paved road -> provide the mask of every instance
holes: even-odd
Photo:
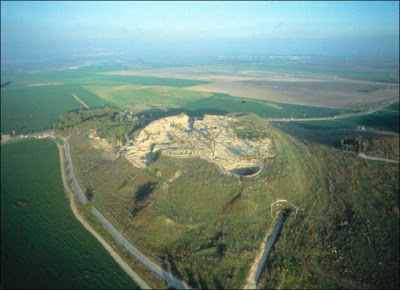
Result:
[[[193,289],[189,285],[175,277],[170,273],[164,270],[159,266],[153,262],[129,242],[109,221],[92,205],[92,212],[103,224],[103,225],[107,227],[115,237],[123,246],[126,249],[141,262],[151,271],[162,279],[167,283],[167,287],[173,287],[177,289]]]
[[[376,108],[375,108],[368,110],[362,111],[355,113],[349,114],[345,114],[328,117],[321,117],[301,118],[263,118],[266,120],[272,122],[279,122],[286,121],[284,122],[295,121],[320,121],[333,120],[349,118],[363,116],[368,115],[385,108],[399,101],[392,101],[390,102],[382,105]]]
[[[70,181],[73,187],[74,191],[78,196],[82,203],[84,204],[88,201],[77,180],[74,173],[73,165],[68,142],[66,138],[62,138],[62,139],[64,143],[64,150],[66,159],[67,171],[69,178]]]
[[[54,138],[54,131],[49,130],[47,131],[37,132],[24,135],[14,138],[12,138],[8,140],[1,140],[1,144],[4,144],[26,139],[42,137],[50,137]]]
[[[62,152],[62,147],[66,147],[64,145],[62,146],[56,143],[59,149],[60,164],[61,170],[61,174],[64,187],[65,190],[68,194],[71,209],[76,218],[101,244],[109,253],[120,266],[131,278],[135,282],[143,289],[150,289],[150,286],[135,272],[132,269],[106,241],[92,228],[80,214],[76,207],[74,198],[73,197],[73,193],[68,186],[65,171],[63,164],[64,160]]]
[[[134,256],[141,262],[150,270],[166,282],[168,287],[172,286],[177,289],[192,289],[189,285],[175,277],[170,273],[164,270],[159,266],[153,262],[129,242],[95,207],[92,207],[92,211],[97,218],[108,228],[119,242]],[[67,165],[68,177],[73,187],[74,192],[77,194],[82,203],[87,203],[88,201],[82,190],[79,185],[74,173],[72,159],[70,153],[69,145],[67,138],[61,138],[64,143],[63,146]],[[19,138],[15,138],[1,143],[8,143],[29,138],[35,138],[35,136],[39,136],[44,134],[44,131],[39,133],[35,133]],[[71,208],[73,209],[74,214],[76,213],[71,204]],[[83,221],[77,217],[79,221]]]
[[[92,206],[92,212],[111,232],[114,236],[130,253],[147,267],[151,271],[162,279],[166,282],[168,287],[171,286],[178,289],[191,289],[191,287],[168,272],[162,269],[142,253],[127,240],[94,206]],[[72,160],[71,159],[68,141],[67,139],[63,138],[64,144],[65,154],[67,162],[67,166],[69,173],[69,177],[75,191],[78,195],[80,199],[84,204],[88,201],[77,181],[74,173]]]

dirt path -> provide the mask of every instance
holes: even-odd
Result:
[[[390,159],[381,158],[369,156],[365,154],[360,152],[359,154],[358,152],[358,155],[359,157],[364,159],[378,161],[382,161],[390,163],[395,163],[399,164],[399,161]]]
[[[64,158],[62,152],[62,146],[56,142],[57,146],[59,150],[60,163],[62,179],[65,190],[68,194],[71,209],[77,220],[95,237],[108,252],[114,259],[123,270],[131,277],[133,281],[137,284],[143,289],[151,289],[151,287],[135,272],[132,269],[119,255],[95,230],[89,225],[79,213],[76,206],[72,191],[70,189],[67,184],[66,176],[64,166],[63,167],[64,162]]]
[[[75,99],[88,109],[90,109],[90,107],[85,103],[77,96],[74,94],[72,94]]]

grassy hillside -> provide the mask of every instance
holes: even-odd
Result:
[[[398,212],[399,168],[395,165],[357,159],[352,155],[337,152],[326,146],[301,142],[254,115],[240,117],[242,130],[264,135],[268,133],[274,143],[276,156],[265,161],[265,171],[257,177],[242,180],[222,174],[215,165],[199,159],[177,159],[161,156],[144,171],[133,167],[122,157],[113,162],[105,160],[101,150],[96,150],[84,135],[74,136],[70,142],[77,174],[83,186],[92,186],[95,196],[92,202],[136,245],[169,271],[198,288],[238,288],[243,287],[247,273],[264,236],[270,230],[279,209],[295,209],[285,202],[271,210],[271,204],[278,199],[285,199],[299,208],[298,214],[291,213],[284,225],[282,232],[258,286],[269,288],[301,288],[398,287]]]
[[[59,154],[56,146],[51,140],[31,140],[1,146],[1,260],[2,288],[31,288],[98,289],[123,288],[127,289],[138,288],[90,233],[88,233],[76,219],[70,209],[68,200],[64,192],[60,174]]]
[[[283,198],[302,208],[307,208],[315,197],[316,180],[319,171],[315,161],[305,147],[289,136],[272,128],[268,123],[255,116],[244,116],[242,120],[243,126],[268,132],[273,139],[276,147],[276,157],[266,161],[267,171],[258,177],[241,181],[236,178],[222,174],[215,165],[199,159],[177,159],[161,157],[145,171],[132,167],[126,159],[120,158],[113,162],[102,159],[102,150],[95,150],[84,135],[74,136],[70,143],[77,175],[84,188],[90,185],[94,191],[93,203],[135,244],[160,264],[195,287],[204,288],[239,288],[243,286],[247,273],[264,236],[273,224],[274,218],[271,217],[270,206],[275,200]],[[275,208],[273,216],[277,213]]]
[[[320,180],[325,188],[312,207],[302,212],[295,218],[290,219],[284,224],[280,237],[268,261],[266,269],[260,283],[263,288],[399,288],[399,282],[399,182],[398,178],[399,170],[398,165],[358,159],[343,153],[334,152],[321,145],[313,145],[313,153],[320,161],[325,177]]]

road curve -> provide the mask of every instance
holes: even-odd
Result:
[[[335,120],[349,118],[363,116],[371,114],[395,103],[399,101],[392,101],[390,102],[382,105],[376,108],[355,113],[349,114],[345,114],[328,117],[320,117],[300,118],[263,118],[266,120],[272,122],[276,122],[305,121],[318,121]]]
[[[191,289],[191,287],[184,282],[175,277],[170,273],[164,270],[159,266],[157,265],[130,243],[94,206],[92,206],[92,213],[99,219],[102,224],[108,228],[113,235],[122,245],[125,248],[146,267],[152,272],[158,276],[166,282],[168,287],[172,286],[177,289]],[[74,189],[78,196],[84,204],[88,201],[77,181],[74,172],[67,138],[62,138],[64,143],[64,150],[67,161],[67,167],[69,170],[69,177]]]
[[[106,241],[91,227],[79,213],[77,209],[73,195],[73,193],[70,189],[67,184],[67,180],[63,164],[64,160],[62,152],[62,146],[55,142],[59,150],[60,163],[62,180],[63,182],[64,188],[68,195],[71,209],[76,218],[100,243],[107,251],[118,264],[131,278],[131,279],[143,289],[151,289],[151,287],[135,272],[132,269]]]
[[[173,287],[177,289],[193,289],[189,285],[175,277],[170,273],[164,270],[159,266],[153,262],[128,241],[102,214],[92,205],[92,212],[115,237],[123,246],[126,249],[134,256],[144,265],[155,274],[162,279],[167,283],[167,287]]]

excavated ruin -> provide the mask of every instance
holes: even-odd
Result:
[[[125,156],[137,167],[144,168],[153,161],[155,156],[158,154],[179,158],[198,157],[217,164],[225,173],[241,176],[253,176],[258,174],[263,168],[263,159],[273,156],[272,143],[271,138],[264,138],[260,140],[251,140],[238,138],[234,131],[235,123],[239,121],[235,118],[224,116],[206,115],[202,118],[197,118],[189,117],[184,114],[168,117],[154,121],[142,129],[138,136],[133,140],[132,145],[126,146],[126,151]]]

